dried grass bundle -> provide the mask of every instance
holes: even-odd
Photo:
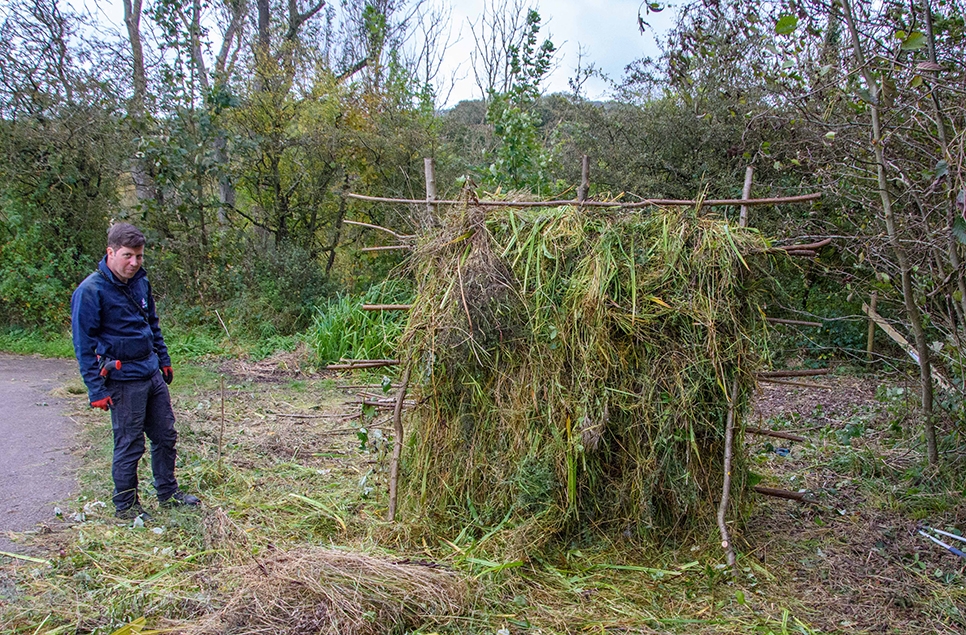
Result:
[[[251,568],[243,574],[241,585],[225,607],[194,628],[184,631],[189,635],[242,635],[298,633],[314,633],[322,635],[369,635],[401,633],[465,612],[468,589],[466,582],[456,574],[429,564],[398,562],[365,554],[318,548],[280,554]]]

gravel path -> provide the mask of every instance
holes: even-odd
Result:
[[[20,544],[11,541],[9,533],[36,529],[37,524],[54,520],[54,505],[77,493],[75,470],[79,462],[70,451],[76,444],[77,424],[66,415],[72,405],[68,400],[56,397],[51,393],[71,379],[80,379],[74,360],[9,355],[0,353],[0,551],[23,553],[27,550]]]

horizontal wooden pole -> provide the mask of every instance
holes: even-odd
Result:
[[[342,222],[346,224],[369,228],[388,233],[401,240],[415,239],[414,235],[401,234],[385,227],[369,223],[344,219]]]
[[[765,371],[757,373],[758,378],[772,378],[795,377],[820,376],[829,374],[831,369],[810,369],[808,370],[796,370],[774,371]]]
[[[354,363],[332,364],[326,366],[324,370],[353,370],[394,366],[399,364],[398,360],[378,360],[374,361],[359,361]]]
[[[359,251],[362,252],[376,252],[396,250],[411,250],[413,246],[407,245],[391,245],[387,246],[380,246],[360,248]]]
[[[807,244],[800,244],[776,247],[780,249],[788,251],[794,250],[796,251],[805,250],[809,250],[814,251],[820,248],[831,244],[833,238],[827,238],[820,241]]]
[[[361,308],[365,311],[403,311],[410,310],[413,306],[410,304],[363,304]]]
[[[785,439],[795,441],[804,442],[808,440],[804,437],[784,432],[760,428],[754,427],[748,427],[744,430],[748,433],[759,435]]]
[[[755,206],[807,202],[819,199],[823,195],[820,193],[803,195],[757,199],[712,199],[702,200],[654,199],[623,203],[617,202],[564,200],[540,201],[473,201],[472,206],[489,207],[555,207],[569,205],[584,207],[618,208],[627,209],[650,207],[696,206],[700,204],[702,207],[721,206]],[[431,202],[426,200],[379,197],[350,193],[346,193],[349,198],[366,201],[404,204],[425,205]],[[454,205],[463,204],[467,201],[451,200],[433,200],[432,204]]]
[[[820,327],[824,325],[822,323],[788,319],[778,318],[765,318],[767,322],[776,324],[795,325],[799,326]]]
[[[753,490],[758,493],[763,495],[781,498],[811,504],[817,504],[819,503],[804,493],[798,492],[794,492],[787,490],[762,486],[754,486]]]
[[[816,389],[831,390],[833,387],[812,383],[763,378],[759,377],[758,381],[762,383],[766,383],[790,386],[804,388],[811,388]]]

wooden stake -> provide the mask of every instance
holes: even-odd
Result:
[[[404,431],[401,419],[403,406],[410,378],[411,366],[407,366],[403,374],[400,387],[397,393],[395,406],[393,414],[394,432],[394,442],[390,468],[390,487],[388,520],[394,523],[396,515],[398,491],[398,478]]]
[[[220,379],[221,407],[221,425],[218,444],[218,456],[217,460],[218,472],[220,473],[222,469],[223,441],[225,429],[225,380],[223,374]]]
[[[725,551],[727,565],[731,567],[733,576],[737,578],[736,561],[726,522],[726,516],[730,495],[734,429],[736,404],[738,393],[738,379],[736,375],[733,381],[726,421],[724,459],[723,467],[724,475],[721,501],[718,509],[717,522],[722,538],[722,547]]]
[[[426,195],[426,207],[428,226],[435,225],[435,209],[437,197],[437,190],[435,178],[434,160],[431,158],[424,158],[424,163]]]
[[[871,315],[876,313],[877,305],[877,292],[873,291],[871,295],[870,304],[867,343],[867,355],[870,362],[873,358],[874,337],[876,324]]]
[[[749,164],[746,169],[745,179],[742,194],[742,200],[750,200],[754,171],[754,167]],[[739,227],[747,227],[748,219],[748,204],[742,204],[740,210],[739,223]]]
[[[589,174],[590,168],[588,155],[583,155],[581,165],[582,165],[581,172],[581,184],[578,190],[578,204],[582,204],[585,203],[589,194]]]

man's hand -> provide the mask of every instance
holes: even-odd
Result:
[[[114,405],[111,397],[109,396],[102,399],[95,401],[91,402],[91,408],[98,408],[107,411],[111,409]]]
[[[161,368],[162,377],[165,383],[169,385],[173,382],[173,368],[170,366],[165,366]]]

